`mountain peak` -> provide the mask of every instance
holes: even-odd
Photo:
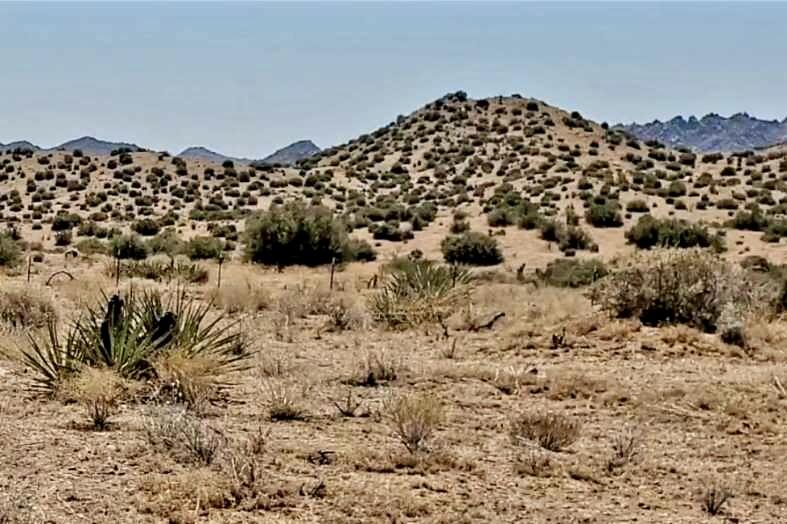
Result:
[[[787,140],[787,119],[783,122],[762,120],[752,116],[745,112],[739,112],[725,118],[717,113],[709,113],[699,119],[693,116],[689,117],[688,122],[681,116],[676,117],[663,124],[657,121],[640,125],[635,123],[621,128],[642,140],[657,140],[661,142],[692,148],[702,151],[743,151],[770,146]]]

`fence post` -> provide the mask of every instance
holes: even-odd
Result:
[[[221,285],[222,267],[224,259],[224,255],[223,252],[219,254],[218,259],[218,277],[217,288],[220,288]]]
[[[121,270],[121,266],[119,254],[119,249],[115,250],[116,265],[116,269],[115,280],[116,290],[119,289],[119,282]]]
[[[33,255],[29,255],[28,258],[27,277],[27,282],[29,283],[31,279],[32,256]]]
[[[329,289],[332,291],[334,287],[334,279],[336,264],[336,258],[332,257],[331,265],[330,278]]]

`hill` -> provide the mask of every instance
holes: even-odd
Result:
[[[28,141],[16,141],[6,144],[0,143],[0,152],[10,151],[17,150],[22,150],[37,151],[41,149],[40,147]]]
[[[249,160],[233,158],[211,150],[201,146],[194,146],[186,149],[177,155],[179,157],[188,160],[198,160],[220,164],[227,160],[230,160],[234,162],[239,162],[246,163],[250,162]]]
[[[68,141],[53,148],[54,150],[71,151],[79,150],[88,155],[110,155],[112,151],[115,151],[123,149],[136,152],[143,149],[135,144],[120,142],[114,142],[97,139],[89,136],[84,137]]]
[[[517,95],[474,100],[460,92],[440,98],[384,127],[310,157],[296,167],[263,164],[224,166],[211,160],[174,158],[165,153],[143,152],[111,156],[85,154],[78,158],[65,152],[38,152],[20,156],[7,153],[0,158],[5,189],[3,219],[20,223],[24,233],[45,244],[54,241],[50,225],[57,213],[73,213],[101,228],[128,228],[141,217],[156,218],[161,226],[174,226],[182,235],[213,234],[219,221],[241,228],[247,214],[295,198],[326,205],[342,216],[353,228],[356,236],[373,240],[383,252],[417,249],[432,257],[440,257],[440,242],[449,231],[468,227],[493,234],[502,247],[507,263],[543,265],[561,254],[557,246],[570,254],[612,256],[632,248],[623,234],[644,214],[704,222],[719,230],[740,211],[755,206],[772,221],[783,215],[787,173],[784,147],[752,153],[699,155],[639,140],[584,118],[581,114]],[[759,239],[767,223],[758,221],[757,230],[727,233],[727,244],[739,254],[769,254],[771,243],[783,236],[777,232]],[[568,222],[581,238],[559,240],[541,228],[550,223],[561,229]]]
[[[787,140],[787,118],[781,122],[776,120],[768,121],[755,118],[745,113],[739,113],[727,118],[714,114],[709,114],[699,119],[693,116],[686,119],[679,115],[666,122],[655,121],[648,123],[616,126],[643,140],[657,140],[672,147],[689,147],[703,152],[718,151],[732,152],[759,149],[781,143]]]
[[[254,163],[258,165],[292,165],[298,162],[312,157],[321,151],[319,147],[309,140],[301,140],[293,143],[276,151],[272,154]]]

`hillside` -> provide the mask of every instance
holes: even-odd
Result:
[[[141,217],[158,217],[162,225],[175,225],[184,236],[206,231],[210,222],[230,221],[240,226],[248,213],[297,196],[327,205],[346,217],[361,237],[374,238],[382,250],[402,250],[402,240],[432,256],[439,256],[439,244],[456,212],[466,215],[471,228],[496,233],[509,263],[532,262],[540,266],[560,254],[527,223],[530,217],[576,217],[585,231],[602,256],[608,257],[627,249],[624,234],[643,212],[721,225],[739,210],[756,203],[765,212],[781,216],[787,166],[783,147],[746,155],[696,155],[626,138],[623,134],[537,100],[514,96],[475,100],[457,92],[433,102],[387,126],[303,161],[297,169],[284,166],[224,166],[210,161],[173,158],[164,153],[138,152],[114,156],[84,155],[79,157],[63,152],[42,152],[26,155],[5,154],[1,158],[5,188],[1,209],[6,222],[18,222],[35,241],[53,242],[49,225],[57,213],[77,213],[85,221],[101,225],[126,227]],[[760,233],[743,231],[728,235],[728,245],[738,253],[766,253],[770,244],[758,240]],[[604,224],[583,214],[613,209],[618,218]],[[517,217],[526,203],[529,215]]]
[[[685,119],[680,115],[666,122],[655,121],[648,123],[616,126],[644,141],[657,140],[672,147],[689,147],[703,152],[716,151],[732,152],[759,149],[787,141],[787,118],[780,122],[776,120],[768,121],[755,118],[745,113],[739,113],[727,118],[714,114],[709,114],[699,119],[693,116]]]
[[[270,155],[254,163],[258,165],[292,165],[300,161],[305,160],[317,154],[322,150],[310,140],[301,140],[293,143],[276,151]]]

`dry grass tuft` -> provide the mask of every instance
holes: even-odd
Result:
[[[4,284],[0,289],[0,322],[12,330],[21,329],[33,329],[45,327],[48,321],[57,319],[57,312],[52,298],[47,291],[36,286],[17,284]]]
[[[116,410],[119,402],[129,391],[129,382],[120,377],[114,370],[106,368],[96,368],[86,367],[64,384],[61,393],[83,405],[95,429],[101,431],[107,429],[110,417]]]
[[[396,436],[409,452],[413,454],[426,450],[436,428],[444,419],[444,409],[440,402],[432,396],[424,395],[399,396],[387,402],[386,409],[393,429]]]
[[[359,364],[357,369],[352,376],[348,378],[345,382],[350,385],[356,386],[373,387],[394,382],[400,375],[404,368],[403,363],[388,356],[383,352],[370,352],[366,356]]]
[[[728,501],[734,496],[734,492],[732,488],[725,484],[714,480],[702,487],[700,496],[702,509],[707,513],[711,515],[717,515],[721,512]]]
[[[611,445],[611,454],[606,463],[606,469],[610,474],[634,461],[637,457],[641,448],[641,438],[639,433],[630,428],[614,436]]]
[[[245,279],[235,279],[224,282],[221,288],[215,288],[209,292],[209,299],[211,299],[216,307],[224,310],[228,315],[232,315],[241,313],[254,314],[266,310],[271,306],[272,300],[269,290],[260,282],[253,281],[247,278]]]
[[[144,419],[143,424],[146,437],[150,445],[156,449],[172,453],[176,458],[191,462],[198,462],[208,466],[214,461],[225,442],[223,435],[217,430],[211,427],[184,411],[168,407],[160,407],[152,410]]]
[[[573,444],[579,439],[581,431],[581,422],[560,414],[547,412],[548,413],[524,413],[511,422],[510,435],[514,443],[520,445],[527,441],[533,441],[546,450],[557,452]]]
[[[303,403],[310,393],[310,388],[308,385],[296,384],[287,384],[283,382],[271,381],[265,385],[265,404],[270,420],[275,421],[283,421],[304,420],[306,417],[306,410]]]
[[[520,476],[547,477],[552,476],[556,467],[555,463],[549,455],[536,449],[532,449],[527,452],[516,457],[513,468],[515,473]]]
[[[178,352],[163,354],[155,364],[155,369],[160,382],[158,397],[166,397],[167,401],[183,403],[196,413],[204,413],[217,389],[217,381],[221,379],[217,371],[217,363],[208,357],[202,356],[186,356]]]

